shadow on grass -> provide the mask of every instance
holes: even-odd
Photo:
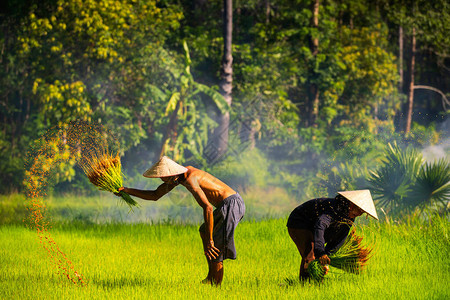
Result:
[[[324,282],[319,282],[312,279],[308,279],[300,281],[298,277],[286,277],[283,282],[278,285],[281,287],[287,288],[294,287],[302,287],[306,286],[319,285],[323,283]]]
[[[280,284],[281,287],[288,287],[300,285],[301,283],[298,278],[299,277],[293,277],[291,278],[285,278],[283,282],[281,283]]]

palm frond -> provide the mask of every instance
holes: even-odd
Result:
[[[412,206],[419,206],[423,208],[427,205],[438,202],[441,204],[446,205],[450,198],[450,164],[445,159],[441,159],[435,163],[426,163],[422,168],[418,176],[415,184],[408,198],[408,204]]]
[[[171,96],[166,107],[165,112],[165,116],[167,116],[174,110],[175,110],[177,103],[180,99],[180,93],[178,92],[174,92]]]
[[[410,194],[420,171],[423,160],[422,156],[417,150],[410,148],[403,150],[397,145],[388,144],[387,150],[381,166],[375,171],[371,171],[368,181],[371,189],[374,195],[374,199],[383,207],[392,209],[393,210],[406,206],[405,200]]]
[[[221,112],[224,113],[230,110],[230,106],[219,92],[208,86],[200,83],[194,82],[196,83],[193,83],[197,89],[199,91],[205,94],[211,98]]]

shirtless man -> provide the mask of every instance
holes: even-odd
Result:
[[[176,163],[164,155],[160,160],[143,174],[145,177],[154,178],[160,178],[164,182],[155,190],[140,190],[131,188],[123,187],[119,189],[131,195],[147,200],[157,201],[179,184],[183,185],[194,197],[197,202],[203,209],[204,223],[200,227],[199,231],[203,242],[204,253],[207,259],[209,271],[207,277],[201,282],[212,284],[220,285],[223,278],[223,259],[236,259],[236,251],[234,243],[234,231],[237,225],[242,218],[245,212],[245,205],[240,195],[224,183],[208,173],[190,166],[184,167]],[[216,209],[213,212],[213,205]]]

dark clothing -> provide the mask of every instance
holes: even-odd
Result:
[[[318,258],[325,254],[329,254],[336,251],[342,246],[349,232],[354,220],[348,217],[349,211],[349,205],[347,200],[338,197],[336,198],[322,198],[310,200],[304,203],[293,210],[288,219],[287,228],[305,229],[311,231],[314,237],[314,255]]]
[[[213,213],[214,222],[213,233],[213,238],[214,244],[220,251],[219,255],[216,259],[212,259],[213,262],[220,262],[226,259],[236,259],[236,250],[234,240],[234,231],[239,222],[243,218],[245,211],[245,205],[241,196],[237,193],[224,199],[220,207],[216,208]],[[205,233],[205,222],[199,228],[199,232]]]

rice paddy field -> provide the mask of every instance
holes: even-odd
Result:
[[[312,283],[302,284],[297,281],[300,256],[285,227],[287,216],[253,220],[248,218],[237,227],[235,238],[239,259],[224,261],[224,282],[219,288],[199,283],[207,275],[207,266],[198,232],[197,219],[192,222],[170,221],[141,221],[133,223],[108,221],[101,217],[109,208],[84,218],[82,203],[96,203],[88,200],[74,205],[76,213],[61,216],[64,205],[49,204],[49,209],[54,215],[51,232],[54,239],[86,281],[86,286],[76,286],[58,273],[38,239],[36,233],[20,222],[22,211],[19,206],[12,205],[22,198],[0,198],[0,299],[300,299],[450,299],[450,266],[448,256],[450,252],[449,223],[448,216],[434,216],[426,220],[411,218],[396,220],[383,218],[382,223],[362,218],[357,223],[358,233],[363,235],[365,240],[375,244],[374,255],[361,275],[350,274],[331,268],[323,283]],[[194,211],[201,217],[202,212],[199,208]],[[126,212],[122,218],[135,214]]]

